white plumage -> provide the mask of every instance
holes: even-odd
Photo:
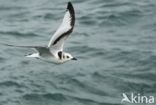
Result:
[[[70,54],[63,51],[64,44],[66,40],[70,34],[73,30],[75,22],[75,12],[71,2],[68,2],[68,3],[65,15],[64,16],[63,20],[60,26],[51,38],[47,46],[48,47],[38,46],[15,46],[18,47],[35,48],[37,51],[37,53],[30,54],[25,57],[33,57],[42,59],[48,61],[56,63],[63,63],[70,60],[76,60],[76,58],[75,58]],[[6,44],[9,46],[13,46],[15,45],[10,45]]]

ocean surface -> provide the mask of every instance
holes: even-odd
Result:
[[[32,59],[24,57],[24,55],[34,52],[34,49],[11,47],[0,44],[0,105],[135,105],[127,102],[121,103],[123,93],[127,94],[129,97],[132,93],[147,96],[154,96],[156,102],[156,0],[71,0],[75,9],[76,17],[76,22],[74,30],[72,34],[65,45],[65,51],[70,53],[79,59],[76,61],[70,61],[60,65],[47,62],[37,59]],[[61,23],[68,0],[0,0],[0,43],[4,43],[16,45],[47,45],[51,37]]]

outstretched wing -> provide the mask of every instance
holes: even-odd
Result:
[[[39,47],[47,48],[44,46],[26,46],[14,45],[4,43],[0,43],[1,44],[7,46],[15,47],[28,48],[41,48]]]
[[[27,48],[33,48],[39,52],[40,54],[45,53],[50,53],[48,48],[44,46],[22,46],[14,45],[2,43],[0,43],[6,46],[14,47]]]
[[[63,51],[61,50],[63,50],[63,46],[65,41],[69,35],[73,30],[73,29],[75,22],[75,14],[74,9],[71,3],[72,2],[68,2],[67,9],[63,19],[62,23],[55,33],[54,34],[51,39],[48,45],[49,48],[53,48],[59,50]]]

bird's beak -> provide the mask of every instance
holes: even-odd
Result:
[[[78,60],[76,58],[72,58],[71,60]]]

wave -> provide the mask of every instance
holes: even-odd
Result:
[[[11,86],[15,87],[20,88],[24,86],[20,84],[19,83],[14,81],[8,80],[9,81],[4,81],[2,82],[1,80],[0,85],[0,87],[13,87]]]
[[[61,103],[63,102],[65,104],[69,103],[73,104],[71,103],[76,102],[83,104],[90,104],[105,105],[114,105],[114,103],[102,102],[97,101],[93,99],[83,98],[77,96],[67,95],[66,95],[62,93],[43,93],[39,94],[35,93],[37,94],[33,93],[35,94],[31,93],[33,94],[27,94],[23,95],[23,96],[22,98],[28,101],[34,102],[43,101],[40,103],[45,103],[50,104],[51,102],[56,103]],[[120,105],[122,104],[116,103],[116,105]]]
[[[38,36],[40,35],[33,33],[31,33],[27,32],[29,33],[24,33],[16,31],[5,31],[7,32],[3,31],[0,31],[0,34],[3,35],[7,35],[19,37],[31,37],[29,36],[34,37]]]

